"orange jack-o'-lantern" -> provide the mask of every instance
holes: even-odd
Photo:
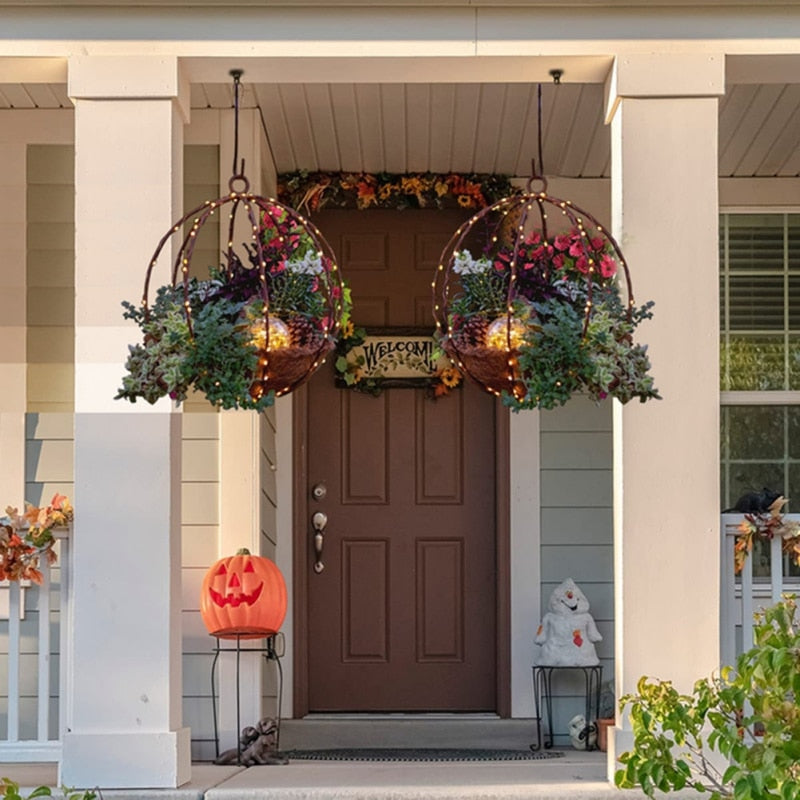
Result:
[[[227,639],[239,638],[246,639],[261,638],[272,635],[278,631],[285,617],[287,606],[287,592],[284,579],[278,567],[268,558],[251,555],[247,549],[240,549],[235,556],[224,558],[216,562],[205,575],[201,589],[200,608],[203,621],[212,635]]]

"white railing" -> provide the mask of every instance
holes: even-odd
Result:
[[[58,560],[60,604],[57,623],[59,668],[58,719],[51,726],[50,689],[52,671],[51,654],[51,601],[52,569],[43,559],[39,566],[45,580],[38,590],[38,626],[35,637],[36,679],[36,694],[35,727],[33,711],[29,716],[23,714],[22,701],[24,697],[21,667],[23,655],[28,655],[29,646],[26,639],[23,653],[23,639],[24,593],[31,590],[15,582],[8,583],[8,619],[7,654],[0,656],[7,659],[7,687],[0,686],[0,695],[5,694],[7,702],[7,724],[4,739],[0,737],[0,762],[59,762],[61,755],[61,735],[64,717],[63,710],[65,674],[64,657],[69,645],[68,619],[69,587],[69,547],[68,530],[53,531],[59,540],[59,556]],[[35,728],[35,738],[20,738],[23,723]],[[51,729],[59,734],[51,737]]]
[[[800,594],[800,578],[784,577],[784,558],[781,547],[781,540],[776,538],[769,542],[769,554],[765,564],[755,564],[757,554],[751,552],[746,559],[740,576],[735,574],[734,549],[739,525],[744,518],[742,514],[723,514],[721,519],[722,543],[721,608],[721,664],[733,665],[738,654],[751,647],[753,643],[753,614],[758,609],[778,602],[784,592]],[[800,514],[787,514],[786,519],[800,521]]]

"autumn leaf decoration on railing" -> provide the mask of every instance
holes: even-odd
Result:
[[[39,568],[40,558],[45,557],[48,564],[54,564],[57,558],[53,548],[56,540],[53,534],[54,528],[67,526],[73,518],[73,508],[67,497],[56,493],[47,507],[38,507],[26,502],[24,513],[20,514],[17,508],[10,506],[6,508],[6,515],[0,518],[0,579],[9,581],[30,580],[37,584],[43,583],[43,576]]]
[[[782,495],[770,505],[767,511],[756,513],[746,513],[738,528],[734,550],[734,558],[735,574],[740,574],[757,538],[769,541],[777,537],[782,541],[782,552],[800,566],[800,522],[785,519],[782,510],[787,501]]]

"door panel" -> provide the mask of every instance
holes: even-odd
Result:
[[[336,387],[330,363],[308,382],[305,425],[308,520],[298,520],[299,535],[306,536],[308,701],[310,711],[491,711],[496,709],[496,590],[495,400],[470,384],[434,402],[422,389],[389,389],[377,398]],[[462,219],[446,212],[336,212],[319,213],[315,221],[340,257],[344,276],[352,287],[356,325],[425,325],[432,330],[430,282],[442,248]],[[317,510],[327,514],[321,574],[314,573],[311,516]],[[327,490],[323,500],[313,500],[311,488],[322,483]]]

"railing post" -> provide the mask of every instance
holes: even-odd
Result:
[[[37,702],[38,709],[37,730],[37,741],[46,743],[49,739],[49,692],[51,659],[50,654],[50,608],[51,566],[43,556],[40,563],[40,570],[43,576],[43,582],[38,588],[39,599],[38,638],[38,679]]]
[[[783,565],[782,540],[776,537],[770,542],[771,584],[772,591],[771,595],[772,603],[776,604],[781,601],[781,596],[784,590]]]
[[[9,585],[9,632],[8,655],[8,693],[7,742],[17,742],[19,738],[19,711],[20,689],[20,660],[21,626],[20,621],[21,591],[19,581],[11,581]]]

